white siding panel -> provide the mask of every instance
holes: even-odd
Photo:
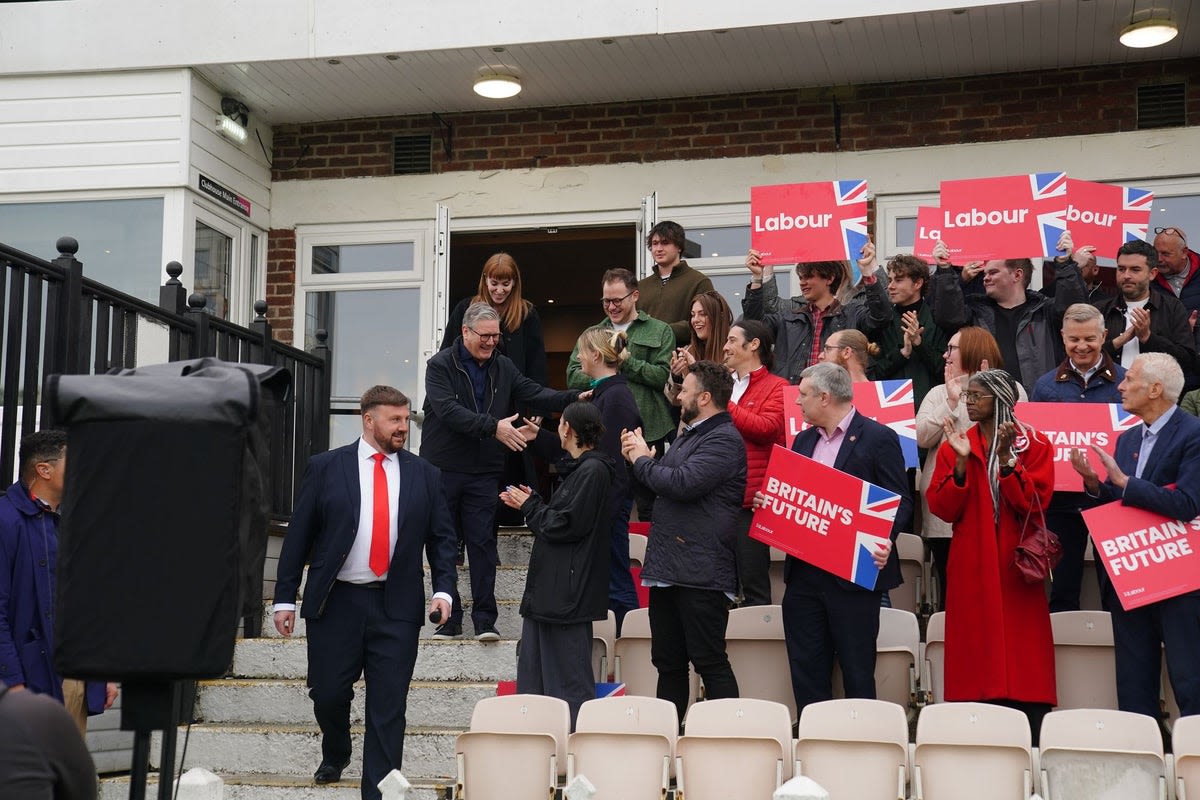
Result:
[[[182,69],[149,72],[0,78],[0,193],[35,191],[66,191],[102,188],[141,188],[180,185],[186,177],[186,125],[188,73]]]
[[[220,114],[221,94],[208,83],[197,77],[193,77],[190,101],[189,158],[189,187],[195,190],[200,172],[252,202],[252,222],[263,228],[268,227],[270,204],[270,167],[267,154],[272,150],[272,136],[270,126],[258,122],[251,106],[247,141],[240,145],[216,133],[213,122]]]

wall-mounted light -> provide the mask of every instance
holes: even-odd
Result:
[[[1129,25],[1122,29],[1119,36],[1120,43],[1130,48],[1147,48],[1159,46],[1173,40],[1178,34],[1178,27],[1170,17],[1169,12],[1159,9],[1149,8],[1131,15]]]
[[[475,92],[481,96],[493,99],[504,99],[512,97],[518,94],[522,88],[519,78],[514,75],[495,72],[489,72],[477,77],[473,87]]]
[[[239,144],[247,142],[248,107],[243,103],[235,98],[223,97],[221,101],[221,108],[222,114],[216,118],[215,124],[217,132]]]

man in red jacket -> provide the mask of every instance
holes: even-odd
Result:
[[[768,546],[748,536],[753,513],[752,504],[755,492],[760,488],[773,445],[785,443],[783,391],[788,381],[771,373],[773,362],[773,337],[769,327],[761,321],[741,319],[731,327],[724,349],[725,366],[733,372],[734,388],[729,408],[734,424],[744,441],[747,457],[747,478],[743,506],[739,514],[737,565],[743,606],[771,604],[769,573],[770,555]]]

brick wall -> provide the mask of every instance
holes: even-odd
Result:
[[[274,181],[391,176],[394,135],[433,134],[433,171],[518,169],[669,160],[759,156],[811,152],[855,151],[1129,131],[1136,129],[1136,89],[1143,84],[1184,81],[1187,86],[1187,125],[1200,125],[1200,59],[1181,60],[825,89],[806,89],[596,105],[442,115],[453,128],[451,158],[447,158],[430,115],[376,118],[280,126],[274,130],[274,163]],[[296,247],[294,230],[271,230],[268,247],[268,316],[285,341],[293,323]],[[837,95],[841,118],[841,142],[835,142],[833,95]]]
[[[814,152],[853,151],[1127,131],[1136,129],[1136,88],[1143,83],[1186,81],[1188,89],[1188,125],[1200,125],[1200,59],[1181,60],[825,89],[803,89],[724,96],[442,115],[453,128],[452,155],[446,158],[438,129],[428,115],[376,118],[281,126],[274,130],[274,146],[275,180],[386,176],[392,173],[392,140],[395,135],[433,134],[433,171],[517,169],[685,159],[704,159]],[[837,95],[841,113],[841,143],[835,141],[833,95]]]

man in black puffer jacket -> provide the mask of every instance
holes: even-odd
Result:
[[[661,460],[655,460],[640,431],[626,433],[622,439],[622,453],[633,466],[634,478],[658,495],[641,578],[650,586],[650,613],[652,660],[659,673],[657,697],[674,702],[682,720],[688,704],[688,661],[703,678],[708,699],[738,697],[738,686],[726,653],[725,633],[729,605],[737,590],[736,547],[747,469],[744,443],[726,409],[734,386],[728,369],[711,361],[699,361],[691,366],[680,391],[681,417],[686,426]]]

